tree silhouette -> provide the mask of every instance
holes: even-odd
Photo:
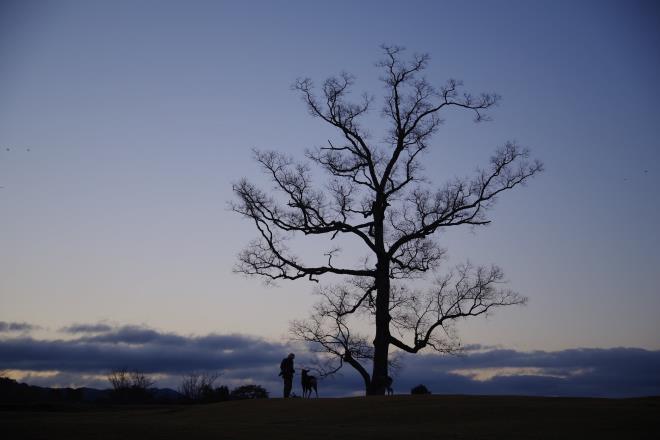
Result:
[[[182,395],[184,399],[190,402],[202,402],[206,403],[215,401],[228,400],[229,391],[226,386],[214,387],[215,381],[220,377],[220,373],[214,372],[194,372],[183,375],[181,383],[178,388],[178,392]]]
[[[149,400],[153,397],[150,389],[155,383],[151,378],[142,372],[137,370],[130,371],[126,368],[112,370],[108,375],[107,378],[113,388],[112,397],[115,401],[122,402],[143,402]]]
[[[236,400],[253,399],[261,399],[268,398],[269,394],[266,389],[259,385],[253,384],[239,386],[232,390],[230,394],[230,399]]]
[[[427,66],[429,55],[414,55],[410,61],[402,60],[403,48],[383,45],[382,79],[387,90],[382,115],[389,127],[382,141],[373,140],[360,123],[375,101],[366,93],[358,103],[347,100],[354,78],[346,73],[326,79],[321,88],[322,97],[316,97],[311,79],[298,79],[293,88],[300,93],[311,115],[336,128],[341,139],[306,152],[307,161],[299,164],[286,155],[272,151],[254,151],[254,157],[274,185],[274,191],[264,191],[244,178],[232,187],[238,199],[231,208],[253,221],[259,236],[239,254],[236,272],[263,277],[267,281],[302,279],[318,281],[321,276],[342,276],[342,282],[318,289],[322,298],[309,320],[293,322],[291,331],[301,339],[316,343],[320,350],[334,357],[334,372],[347,362],[361,374],[368,394],[384,394],[390,360],[390,345],[412,354],[428,347],[445,353],[455,350],[458,344],[451,325],[456,319],[483,314],[496,307],[523,303],[526,299],[514,292],[497,288],[504,278],[499,267],[474,267],[467,263],[438,278],[435,288],[421,293],[402,281],[421,278],[436,271],[446,251],[432,238],[437,231],[453,226],[489,224],[487,213],[501,193],[522,184],[542,170],[542,163],[529,160],[529,152],[511,141],[495,151],[487,168],[479,170],[473,178],[455,179],[434,190],[423,173],[422,157],[442,121],[439,114],[452,108],[470,111],[477,122],[489,119],[485,112],[498,102],[499,95],[486,93],[476,96],[461,92],[461,82],[452,79],[439,89],[419,75]],[[357,262],[335,245],[319,253],[319,259],[297,257],[288,244],[299,237],[350,240],[362,246],[365,257]],[[348,318],[354,315],[370,319],[376,329],[370,337],[352,331]],[[323,187],[310,164],[323,169],[329,178]]]
[[[431,394],[431,393],[425,385],[421,384],[419,384],[411,389],[411,394],[416,395],[427,395]]]

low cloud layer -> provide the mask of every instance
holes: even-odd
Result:
[[[100,373],[114,369],[127,367],[148,373],[181,374],[191,371],[206,370],[229,370],[259,367],[268,364],[278,364],[286,348],[281,344],[271,343],[258,338],[238,334],[195,336],[188,337],[137,326],[122,326],[103,333],[91,336],[86,335],[70,340],[41,340],[30,337],[7,338],[0,340],[0,358],[3,364],[2,368],[16,370]]]
[[[68,333],[76,334],[83,333],[95,333],[108,332],[112,331],[113,327],[107,324],[101,323],[94,323],[92,324],[74,324],[62,328],[61,331]]]
[[[10,333],[30,330],[36,326],[0,322],[0,328],[5,334],[0,340],[0,369],[9,370],[27,382],[42,385],[67,385],[104,387],[104,375],[116,368],[138,369],[157,377],[157,385],[175,387],[183,374],[194,371],[214,371],[223,372],[219,382],[230,385],[242,383],[260,383],[276,395],[280,395],[279,362],[294,347],[240,334],[185,336],[140,326],[113,326],[106,324],[76,324],[63,328],[73,339],[44,340]],[[450,356],[433,354],[401,356],[403,367],[394,379],[395,392],[406,393],[415,385],[423,383],[435,393],[468,394],[517,394],[532,395],[622,397],[660,395],[660,352],[634,348],[593,349],[587,348],[549,352],[543,351],[528,352],[473,346],[463,356]],[[321,395],[330,396],[361,394],[362,384],[359,375],[346,366],[341,375],[323,380],[320,385]],[[312,354],[297,346],[297,368],[310,363]]]
[[[40,329],[40,327],[26,323],[0,321],[0,333],[13,332],[29,332],[35,330]]]
[[[652,351],[636,348],[619,347],[607,349],[582,348],[550,352],[543,351],[521,352],[510,350],[489,350],[458,357],[430,355],[418,356],[413,360],[405,359],[406,368],[402,378],[406,384],[411,384],[410,378],[426,376],[432,390],[447,393],[486,394],[515,394],[561,396],[623,397],[660,395],[660,351]],[[478,379],[485,370],[489,374],[487,379]]]

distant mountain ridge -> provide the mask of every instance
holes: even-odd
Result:
[[[113,402],[113,389],[98,389],[86,387],[74,388],[57,388],[43,387],[21,383],[9,378],[4,377],[0,377],[0,403],[68,402],[74,403],[79,402],[92,403],[109,402]],[[149,402],[160,403],[172,403],[182,399],[183,395],[177,391],[169,388],[149,388]]]

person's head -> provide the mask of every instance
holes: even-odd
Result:
[[[295,357],[294,353],[290,353],[288,356],[288,358],[292,359],[296,358]]]

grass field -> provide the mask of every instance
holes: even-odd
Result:
[[[412,434],[416,438],[477,439],[660,439],[660,398],[626,399],[598,399],[476,396],[396,396],[388,397],[325,399],[273,399],[253,401],[237,401],[195,406],[167,406],[103,407],[95,406],[5,407],[0,410],[0,428],[4,439],[220,439],[407,439]]]

